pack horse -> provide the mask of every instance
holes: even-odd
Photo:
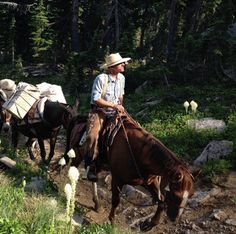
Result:
[[[107,151],[104,156],[108,162],[112,177],[112,205],[109,216],[109,220],[113,223],[115,216],[115,212],[120,200],[120,192],[125,184],[134,185],[141,185],[149,191],[152,196],[154,201],[158,204],[156,212],[152,218],[147,220],[140,224],[141,231],[147,231],[158,224],[162,213],[165,209],[167,215],[171,221],[177,220],[181,215],[187,203],[188,198],[192,196],[194,192],[194,177],[184,162],[177,158],[175,154],[151,134],[145,130],[128,115],[123,118],[118,117],[120,127],[112,140],[110,146],[107,145]],[[67,151],[71,148],[75,149],[76,155],[73,165],[77,167],[85,155],[85,146],[80,146],[80,139],[85,129],[85,119],[79,116],[74,118],[71,122],[67,132]],[[94,195],[95,209],[100,207],[98,197]],[[100,146],[100,151],[105,144],[105,140]],[[168,185],[169,191],[164,190]]]
[[[0,90],[0,110],[2,126],[3,131],[7,131],[11,125],[12,137],[12,143],[14,148],[16,149],[18,144],[19,133],[20,133],[29,138],[26,143],[31,160],[35,158],[33,153],[32,146],[36,139],[37,139],[40,149],[40,154],[43,162],[50,162],[54,154],[55,146],[58,134],[62,126],[66,129],[72,117],[76,115],[76,110],[70,105],[65,103],[61,103],[57,101],[51,101],[46,98],[39,99],[31,106],[29,110],[21,120],[16,116],[8,112],[4,107],[8,100],[3,90]],[[47,161],[46,158],[46,152],[44,142],[45,139],[49,139],[50,143],[50,150]],[[38,110],[41,109],[41,111]]]

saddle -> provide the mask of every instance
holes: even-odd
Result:
[[[111,146],[116,135],[122,125],[123,120],[119,120],[117,116],[111,116],[113,117],[109,117],[104,125],[99,137],[99,141],[103,148],[108,148]],[[83,116],[84,117],[79,116],[75,117],[77,118],[74,122],[73,129],[71,130],[70,137],[71,145],[76,145],[83,146],[85,142],[86,137],[86,133],[87,117]],[[121,118],[125,118],[125,116]]]

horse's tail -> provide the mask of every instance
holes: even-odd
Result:
[[[73,117],[70,121],[66,130],[66,146],[64,154],[64,157],[67,163],[69,160],[69,158],[67,154],[69,152],[71,145],[71,135],[73,130],[77,123],[78,124],[82,122],[86,122],[87,120],[87,115],[83,116],[79,115],[77,115]]]
[[[69,162],[69,158],[67,154],[70,149],[71,133],[73,129],[73,127],[74,127],[77,120],[77,116],[74,116],[70,121],[66,130],[66,146],[64,154],[64,157],[67,163]]]

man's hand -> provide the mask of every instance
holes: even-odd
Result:
[[[116,104],[118,105],[114,105],[114,109],[115,109],[120,112],[123,113],[124,111],[124,107],[122,105]]]

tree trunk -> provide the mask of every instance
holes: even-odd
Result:
[[[168,63],[169,59],[171,52],[173,44],[174,33],[175,17],[175,9],[177,1],[178,0],[172,0],[170,9],[170,13],[168,25],[168,34],[166,50],[166,60]]]
[[[141,27],[140,40],[140,46],[139,44],[141,55],[143,56],[144,40],[144,38],[146,30],[147,27],[146,22],[148,7],[149,5],[147,1],[145,1],[145,9],[143,14]]]
[[[196,32],[197,31],[200,15],[200,13],[202,5],[202,0],[197,0],[195,6],[195,11],[192,22],[192,26],[191,30],[192,32]]]
[[[115,0],[115,46],[116,50],[118,49],[119,45],[120,30],[119,26],[119,22],[118,7],[118,0]]]
[[[72,31],[71,35],[72,35],[71,41],[72,45],[72,51],[77,52],[79,51],[79,43],[78,26],[78,12],[79,4],[78,0],[72,0],[72,24],[71,28],[72,26]]]

